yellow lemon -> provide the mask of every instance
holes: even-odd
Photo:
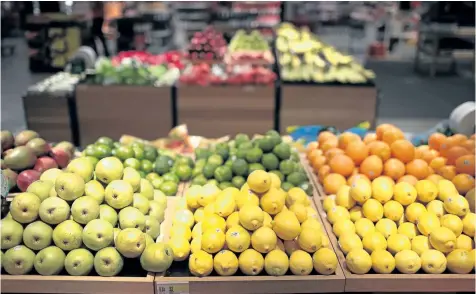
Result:
[[[370,220],[374,222],[376,222],[382,218],[383,216],[383,207],[381,203],[374,199],[369,199],[364,203],[362,207],[363,215]]]
[[[459,194],[454,184],[450,181],[446,179],[442,180],[440,180],[437,185],[438,187],[438,199],[444,202],[449,196],[458,195],[460,195]]]
[[[457,274],[468,274],[473,270],[474,266],[474,255],[472,256],[470,252],[460,249],[456,249],[448,254],[446,258],[447,258],[447,267],[450,272]]]
[[[463,196],[456,194],[457,195],[452,195],[447,197],[444,201],[444,207],[447,212],[461,217],[465,216],[468,212],[470,212],[469,208],[469,204],[467,200]]]
[[[416,223],[420,215],[426,212],[428,212],[427,211],[424,205],[420,203],[412,203],[406,208],[405,213],[405,217],[409,222]]]
[[[475,228],[476,218],[476,214],[470,212],[462,219],[463,225],[463,232],[467,235],[473,238],[475,237]]]
[[[201,222],[202,221],[205,214],[204,210],[205,209],[201,207],[197,209],[196,209],[194,213],[194,217],[195,223]]]
[[[432,247],[427,236],[421,235],[414,237],[411,241],[411,250],[415,252],[419,255],[428,250],[432,249]]]
[[[417,196],[417,192],[414,186],[406,182],[399,182],[401,183],[397,183],[394,187],[394,200],[398,202],[404,206],[407,206],[416,201]]]
[[[432,249],[426,251],[421,254],[421,266],[424,272],[430,274],[440,274],[444,272],[446,270],[447,262],[446,258],[444,254],[437,250]]]
[[[253,276],[260,274],[264,267],[264,260],[263,255],[253,249],[248,249],[246,250],[240,254],[239,259],[239,267],[242,273],[246,275]]]
[[[254,231],[255,230],[262,226],[264,221],[264,214],[261,208],[257,206],[248,204],[245,204],[239,211],[239,219],[242,226],[248,230]]]
[[[290,255],[289,262],[289,267],[291,271],[294,275],[308,275],[312,272],[313,266],[313,262],[312,258],[310,254],[302,250],[296,250]]]
[[[281,211],[285,204],[285,195],[275,188],[272,188],[260,197],[260,205],[263,210],[264,211],[271,215],[275,215]]]
[[[283,211],[276,215],[272,223],[273,229],[279,238],[283,240],[292,240],[296,238],[300,234],[301,230],[300,224],[295,214],[288,210],[287,211]]]
[[[369,272],[372,266],[372,260],[370,255],[364,250],[360,249],[356,249],[356,250],[351,251],[347,254],[346,259],[346,264],[348,268],[352,273],[357,274],[365,274]]]
[[[263,211],[264,217],[263,226],[266,227],[272,228],[272,223],[273,219],[272,218],[268,213],[264,212]]]
[[[396,269],[397,267],[398,271],[404,274],[413,274],[419,271],[421,267],[421,259],[419,255],[415,252],[411,250],[404,250],[399,252],[395,255]]]
[[[350,186],[345,185],[341,187],[340,187],[336,195],[336,204],[340,206],[347,208],[345,209],[350,209],[355,206],[356,202],[350,195]]]
[[[277,242],[277,238],[276,233],[270,228],[266,227],[262,227],[254,231],[251,237],[251,244],[253,248],[257,251],[261,253],[267,253],[275,249]]]
[[[411,240],[417,236],[419,234],[417,228],[415,224],[408,222],[403,222],[398,228],[397,233],[400,234],[407,236],[410,240]]]
[[[249,233],[243,227],[239,226],[234,226],[230,228],[227,230],[225,237],[227,247],[234,252],[240,253],[249,248],[251,243],[251,238]]]
[[[237,272],[238,268],[238,259],[234,253],[228,250],[222,250],[216,254],[214,258],[214,268],[218,275],[223,276],[231,276],[235,274]]]
[[[172,237],[168,242],[169,246],[172,248],[173,256],[174,261],[182,261],[188,258],[191,250],[190,244],[185,238],[179,237]]]
[[[456,236],[460,236],[463,231],[463,223],[461,219],[457,216],[452,214],[445,214],[447,215],[443,215],[440,219],[441,226],[445,227],[451,230],[452,230],[455,235]]]
[[[207,206],[209,204],[214,202],[216,198],[216,197],[221,190],[213,184],[207,184],[202,187],[202,191],[198,200],[198,203],[203,207]]]
[[[360,219],[363,218],[362,207],[360,206],[354,206],[349,210],[350,218],[353,222],[355,222]]]
[[[421,234],[428,236],[431,232],[433,230],[440,227],[440,220],[435,214],[428,212],[425,213],[421,214],[417,222],[417,227]]]
[[[444,203],[440,200],[434,200],[430,202],[426,205],[426,207],[427,211],[432,213],[436,215],[439,218],[443,216],[446,213],[444,207]]]
[[[342,219],[350,219],[350,215],[348,210],[343,207],[339,206],[336,206],[332,208],[327,212],[327,218],[331,224],[335,223],[337,220]]]
[[[336,201],[336,196],[334,195],[328,195],[330,196],[326,196],[323,201],[323,206],[324,210],[326,213],[332,208],[336,206],[337,206]]]
[[[319,219],[318,212],[317,214],[316,208],[315,210],[312,206],[308,206],[306,207],[307,213],[307,217],[306,219],[314,218],[315,219]]]
[[[380,232],[386,239],[391,235],[396,234],[397,232],[397,227],[394,221],[385,218],[378,221],[375,226],[376,231]]]
[[[289,210],[293,212],[296,216],[299,222],[302,223],[307,219],[308,214],[307,209],[303,204],[299,203],[293,203],[289,208]]]
[[[321,248],[331,248],[330,241],[328,237],[328,236],[323,233],[321,235],[322,243]]]
[[[313,254],[313,262],[314,268],[319,274],[326,275],[330,275],[334,273],[337,267],[338,262],[337,257],[334,251],[328,248],[321,248]]]
[[[189,261],[189,269],[192,274],[196,276],[201,277],[210,275],[213,270],[213,259],[212,255],[202,250],[199,251],[194,253],[190,256]]]
[[[200,222],[198,222],[193,228],[191,232],[192,236],[192,238],[194,238],[201,237],[202,235],[202,223]],[[172,235],[172,232],[171,233]]]
[[[375,227],[373,222],[368,219],[364,218],[361,218],[355,222],[355,227],[357,235],[362,239],[363,239],[366,234],[371,233],[375,231]]]
[[[287,206],[289,207],[295,203],[300,203],[306,206],[310,205],[309,204],[308,197],[306,193],[301,188],[295,187],[289,190],[285,201]]]
[[[281,276],[285,275],[289,268],[289,260],[287,254],[280,250],[275,249],[277,250],[273,250],[267,254],[266,255],[264,265],[266,273],[271,276]]]
[[[417,200],[423,203],[428,203],[436,199],[438,195],[438,188],[436,184],[429,180],[419,180],[415,186],[415,187],[417,191]]]
[[[307,228],[303,229],[299,235],[298,239],[298,243],[301,249],[310,253],[312,253],[318,250],[322,245],[322,234],[311,229]]]
[[[227,217],[226,222],[226,228],[228,229],[234,226],[239,225],[240,225],[239,216],[239,212],[236,211]]]
[[[235,199],[230,197],[219,197],[223,195],[219,195],[214,203],[214,212],[219,216],[225,218],[232,214],[235,210],[236,208]]]
[[[375,250],[381,249],[384,250],[387,248],[387,241],[383,235],[379,232],[374,231],[376,232],[372,232],[365,235],[362,241],[364,248],[367,252],[371,253]]]
[[[344,253],[345,254],[346,254],[354,249],[363,249],[363,245],[361,240],[357,234],[353,233],[345,233],[339,238],[338,242],[340,247]]]
[[[215,213],[214,210],[214,202],[210,203],[205,206],[204,206],[203,210],[204,216],[213,214]]]
[[[255,170],[249,175],[247,179],[247,183],[250,189],[255,192],[258,193],[264,193],[268,191],[270,189],[272,180],[270,175],[266,172],[262,170]]]
[[[372,198],[376,199],[378,201],[382,204],[384,204],[390,200],[393,196],[393,186],[394,186],[393,182],[388,179],[389,178],[383,177],[382,176],[377,178],[372,181]]]
[[[281,181],[278,175],[277,175],[273,173],[268,173],[271,178],[271,187],[278,189],[281,187]]]
[[[202,192],[202,187],[197,185],[193,185],[187,189],[185,193],[185,197],[187,205],[192,209],[196,209],[196,208],[200,207],[200,204],[198,202],[199,199]]]
[[[431,231],[429,238],[431,245],[436,249],[444,253],[448,253],[455,249],[456,247],[456,237],[454,233],[449,229],[445,227],[440,227]]]
[[[333,224],[333,231],[336,236],[339,237],[344,233],[348,232],[355,233],[355,226],[353,222],[351,220],[347,219],[341,219],[343,220],[339,220]]]
[[[249,191],[244,191],[240,192],[240,193],[235,200],[238,209],[241,209],[245,204],[258,206],[260,201],[258,196],[248,190]]]
[[[395,221],[399,221],[402,217],[404,213],[404,209],[402,205],[398,202],[393,200],[391,200],[384,204],[384,216],[389,219]]]
[[[352,184],[349,192],[351,197],[357,202],[361,204],[365,203],[367,200],[371,198],[372,194],[372,189],[371,185],[368,181],[361,179],[356,179]]]
[[[192,228],[195,222],[193,213],[191,211],[184,209],[183,209],[176,211],[172,224],[173,222],[174,226],[176,224],[182,224],[186,225],[190,228]]]
[[[221,217],[215,214],[209,214],[211,215],[206,215],[202,221],[202,232],[204,232],[210,229],[219,229],[224,232],[226,231],[226,221]]]
[[[404,250],[411,250],[411,243],[408,237],[404,235],[400,234],[396,233],[398,234],[391,235],[387,240],[387,250],[391,253],[395,255],[397,253]]]
[[[180,224],[180,223],[172,226],[170,233],[171,238],[174,237],[179,237],[184,239],[188,241],[190,241],[192,237],[192,232],[188,226],[184,224]]]
[[[209,253],[215,253],[221,250],[225,244],[225,235],[223,231],[215,228],[216,229],[209,229],[205,231],[204,232],[202,236],[202,250],[203,250]]]
[[[466,235],[462,234],[463,235],[458,236],[456,240],[456,249],[463,249],[469,251],[470,251],[474,249],[474,240]]]
[[[392,273],[395,268],[395,260],[393,256],[388,251],[384,250],[376,250],[372,252],[371,256],[372,264],[372,268],[376,273],[381,274],[388,274]]]
[[[467,192],[465,196],[465,197],[468,202],[470,207],[470,211],[474,213],[475,211],[475,203],[476,205],[475,196],[475,188],[473,188]]]
[[[192,254],[197,252],[201,250],[201,236],[192,239],[190,246]]]
[[[316,231],[316,232],[318,231],[322,232],[322,226],[320,222],[316,219],[312,218],[309,218],[301,224],[301,229],[308,228],[310,228]]]

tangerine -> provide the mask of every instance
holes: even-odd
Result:
[[[376,155],[380,157],[384,162],[390,158],[391,154],[391,150],[389,146],[389,145],[384,142],[380,141],[375,141],[368,144],[369,150],[369,154],[372,155]]]
[[[428,166],[427,162],[421,159],[415,159],[406,164],[406,172],[408,175],[412,175],[416,177],[417,179],[422,180],[428,177],[429,173]]]
[[[455,176],[452,180],[453,183],[458,191],[460,195],[464,195],[470,190],[475,187],[475,180],[471,175],[462,173]]]
[[[473,176],[475,175],[475,155],[471,154],[467,155],[465,155],[458,158],[455,163],[456,167],[456,171],[459,173],[465,173],[470,175]]]
[[[462,156],[469,154],[469,151],[463,147],[459,146],[452,146],[448,151],[446,155],[447,159],[448,159],[447,163],[450,165],[454,165],[457,159]]]
[[[368,157],[369,153],[369,149],[367,145],[361,141],[352,141],[347,147],[345,151],[346,155],[348,155],[354,162],[357,165],[361,164],[364,159]]]
[[[331,132],[327,131],[323,131],[321,132],[320,132],[317,138],[317,141],[320,146],[326,141],[331,138],[336,138],[336,135]]]
[[[395,127],[394,125],[385,123],[386,124],[380,124],[376,129],[376,134],[377,140],[382,140],[384,132],[392,128],[396,128]]]
[[[474,150],[475,148],[475,141],[471,139],[469,139],[467,140],[460,145],[469,151]]]
[[[377,141],[377,135],[374,133],[370,133],[366,134],[363,140],[363,141],[365,144],[369,144],[369,143]]]
[[[456,175],[456,167],[452,165],[447,165],[443,167],[442,167],[437,170],[437,174],[441,175],[444,178],[451,181]]]
[[[372,155],[364,159],[360,166],[360,173],[364,174],[366,176],[371,180],[372,180],[381,175],[383,170],[383,163],[380,157],[379,157],[375,155]]]
[[[445,141],[446,137],[444,134],[440,133],[433,133],[433,134],[429,136],[428,143],[431,149],[435,150],[439,150],[440,149],[440,145]]]
[[[325,192],[329,195],[330,194],[336,194],[340,187],[346,185],[346,181],[344,177],[342,175],[335,173],[331,173],[325,177],[323,181],[323,184]]]
[[[384,163],[384,167],[383,174],[393,179],[393,180],[397,180],[403,176],[405,175],[405,165],[399,160],[395,158],[391,158]]]
[[[430,150],[424,151],[421,159],[425,160],[428,164],[430,164],[432,160],[438,156],[439,154],[439,152],[435,150],[431,149]]]
[[[417,178],[412,175],[405,175],[399,179],[397,183],[404,182],[406,182],[414,186],[417,184],[418,180]]]
[[[452,137],[448,137],[444,139],[440,145],[440,147],[439,151],[441,156],[446,157],[447,157],[448,152],[452,147],[457,145],[457,141]]]
[[[311,162],[311,164],[314,170],[319,170],[319,168],[327,163],[327,160],[325,156],[319,155]]]
[[[394,127],[388,130],[383,133],[382,141],[386,142],[389,145],[398,140],[406,139],[405,138],[404,133],[399,129]]]
[[[349,132],[344,132],[339,136],[338,143],[338,147],[344,150],[346,149],[349,143],[356,141],[361,141],[361,137],[356,134]]]
[[[396,158],[403,162],[403,163],[407,163],[414,159],[415,155],[415,149],[412,143],[406,140],[396,140],[390,145],[392,157]]]
[[[329,162],[329,165],[333,173],[337,173],[342,175],[342,176],[346,177],[350,176],[353,172],[355,167],[353,160],[348,156],[344,154],[337,154],[339,155],[335,155]]]
[[[321,150],[325,153],[328,150],[332,148],[336,148],[338,145],[338,141],[337,137],[333,137],[329,138],[321,144],[322,143],[318,144],[321,146]]]

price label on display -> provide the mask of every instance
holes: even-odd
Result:
[[[189,284],[185,282],[186,283],[181,283],[165,284],[163,283],[157,286],[157,294],[188,294],[189,292]]]

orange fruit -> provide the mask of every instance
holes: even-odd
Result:
[[[473,176],[475,175],[475,155],[471,154],[469,155],[465,155],[458,158],[455,163],[456,167],[456,171],[459,173],[465,173],[470,175]]]
[[[429,145],[431,149],[438,150],[440,149],[440,145],[445,141],[446,137],[444,134],[440,133],[433,133],[433,134],[429,136],[428,145]]]
[[[327,160],[325,156],[319,155],[311,162],[311,166],[312,166],[314,170],[317,170],[322,166],[326,164]]]
[[[396,158],[403,162],[403,163],[407,163],[414,159],[415,153],[415,149],[412,143],[406,140],[395,140],[390,146],[392,157]]]
[[[417,179],[422,180],[428,177],[429,173],[428,166],[427,162],[421,159],[415,159],[406,164],[406,172],[408,175],[412,175],[416,177]]]
[[[340,154],[344,154],[344,150],[341,149],[336,147],[337,148],[332,148],[326,151],[325,154],[324,154],[327,159],[327,160],[331,160],[335,155]]]
[[[322,147],[320,148],[324,153],[329,149],[338,147],[338,141],[337,137],[333,137],[329,138],[321,144],[322,143],[318,144]]]
[[[306,153],[310,153],[312,151],[316,149],[318,149],[319,145],[316,141],[312,141],[314,142],[310,142],[307,146],[306,149]]]
[[[317,171],[318,178],[321,183],[322,183],[325,177],[329,174],[330,174],[331,169],[329,165],[322,165]]]
[[[415,158],[422,159],[423,155],[426,151],[430,150],[429,146],[427,145],[422,145],[415,148]]]
[[[326,141],[331,138],[336,138],[336,135],[328,131],[322,131],[324,132],[320,132],[317,138],[317,141],[320,147],[325,141]]]
[[[335,173],[331,173],[325,177],[323,181],[323,184],[325,192],[329,195],[330,194],[336,194],[340,187],[346,185],[346,180],[342,175]]]
[[[443,157],[436,157],[430,162],[430,166],[433,170],[437,171],[440,168],[446,165],[447,159]]]
[[[359,168],[357,167],[355,167],[351,175],[351,176],[355,175],[359,173]]]
[[[372,180],[381,175],[383,170],[383,163],[380,157],[379,157],[375,155],[372,155],[364,159],[360,166],[360,173],[364,174],[366,176],[371,180]]]
[[[358,173],[359,174],[355,174],[348,178],[347,183],[348,186],[351,186],[354,181],[358,179],[362,179],[368,181],[369,184],[371,184],[371,182],[368,178],[368,177],[362,174]]]
[[[462,173],[455,176],[452,180],[453,183],[458,191],[460,195],[464,195],[470,190],[475,187],[475,180],[471,175]]]
[[[397,180],[400,178],[405,175],[405,166],[400,160],[393,158],[391,158],[384,163],[383,174],[393,179],[393,180]]]
[[[383,136],[383,133],[387,130],[392,129],[390,128],[395,128],[395,126],[391,124],[380,124],[376,129],[376,134],[377,140],[382,140]]]
[[[422,157],[420,158],[424,160],[429,164],[430,164],[432,160],[438,156],[439,154],[439,152],[435,150],[431,149],[431,150],[424,151]]]
[[[457,145],[457,139],[456,141],[454,137],[448,137],[444,139],[441,144],[440,147],[439,151],[441,156],[446,157],[447,157],[448,152],[452,147]]]
[[[348,156],[344,154],[337,154],[339,155],[335,155],[329,162],[329,165],[332,173],[336,173],[340,174],[345,177],[347,177],[351,175],[354,170],[355,166],[353,160]]]
[[[356,134],[349,132],[345,132],[341,134],[338,139],[338,147],[344,150],[347,148],[348,144],[354,141],[361,141],[361,137]]]
[[[389,145],[384,142],[380,141],[375,141],[368,144],[369,150],[369,154],[372,155],[376,155],[380,157],[384,162],[390,158],[391,154],[391,150],[389,146]]]
[[[317,157],[322,156],[322,151],[318,149],[315,149],[308,153],[307,159],[308,159],[311,164]]]
[[[417,184],[418,180],[417,178],[412,175],[406,175],[404,176],[399,179],[397,183],[404,182],[406,182],[414,186],[415,185]]]
[[[470,139],[468,140],[467,140],[461,144],[461,148],[462,147],[468,150],[469,151],[474,150],[475,148],[475,141],[471,139]]]
[[[456,175],[456,167],[451,165],[447,165],[443,167],[442,167],[437,170],[437,174],[441,175],[444,178],[451,181]]]
[[[463,147],[459,146],[454,146],[450,148],[446,154],[447,159],[448,159],[447,163],[450,165],[454,165],[457,159],[462,156],[465,155],[469,154],[469,151]]]
[[[367,144],[371,143],[372,142],[377,141],[377,135],[374,133],[370,133],[366,134],[363,140],[364,143]]]
[[[467,140],[469,139],[464,135],[462,134],[456,134],[452,136],[449,138],[453,138],[452,139],[455,143],[455,145],[460,145]]]
[[[405,137],[403,133],[400,129],[396,128],[391,128],[383,133],[382,141],[386,142],[389,145],[398,140],[402,140],[406,138]]]
[[[429,166],[428,167],[428,174],[431,175],[435,173],[433,168]]]
[[[443,177],[437,174],[433,174],[429,175],[426,179],[431,181],[436,184],[438,184],[439,181],[444,179]]]
[[[352,141],[347,147],[345,151],[346,155],[347,155],[353,160],[356,165],[359,165],[369,154],[369,149],[367,145],[361,141]]]

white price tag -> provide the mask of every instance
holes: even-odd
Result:
[[[163,284],[157,285],[157,294],[188,294],[189,292],[189,284],[187,283],[175,283],[171,284]]]

